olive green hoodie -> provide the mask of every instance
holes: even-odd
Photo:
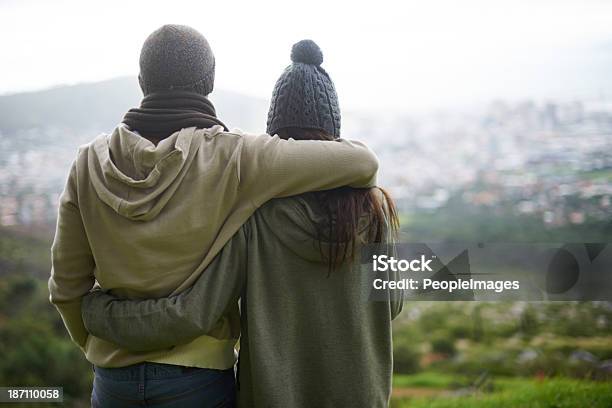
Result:
[[[209,334],[172,349],[143,353],[131,352],[87,333],[81,317],[81,299],[97,281],[102,288],[117,296],[134,299],[167,296],[188,288],[240,227],[259,206],[273,198],[344,185],[367,187],[374,185],[378,163],[374,154],[361,143],[343,140],[330,142],[285,140],[267,135],[249,135],[238,131],[225,133],[219,125],[209,129],[188,128],[175,133],[156,145],[120,124],[111,135],[101,135],[89,144],[81,147],[71,169],[66,187],[61,196],[57,228],[52,250],[52,269],[49,284],[51,302],[56,305],[72,338],[84,351],[88,360],[98,366],[119,367],[146,361],[211,368],[226,369],[235,364],[234,346],[239,333],[239,318],[237,307],[231,307]]]

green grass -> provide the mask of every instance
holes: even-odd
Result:
[[[392,400],[391,408],[513,408],[517,407],[540,408],[572,408],[576,407],[605,408],[612,406],[612,383],[586,381],[563,378],[545,379],[541,381],[533,379],[509,378],[507,379],[494,379],[492,392],[475,394],[464,396],[454,396],[451,391],[445,394],[431,397],[405,398]],[[410,384],[419,383],[423,379],[433,375],[429,374],[425,377],[421,375],[414,382],[405,376],[400,377],[393,382],[396,384]],[[440,380],[431,380],[431,385],[437,385],[449,381],[448,376],[442,374]]]
[[[437,373],[427,371],[429,372],[422,372],[417,374],[407,375],[395,374],[393,380],[393,387],[396,388],[422,387],[426,388],[445,389],[455,388],[459,385],[470,385],[463,378],[459,378],[455,375]]]

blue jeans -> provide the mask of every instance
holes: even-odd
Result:
[[[134,407],[183,408],[199,407],[203,408],[214,407],[235,407],[235,382],[233,369],[223,370],[184,367],[180,366],[154,363],[143,363],[121,368],[106,368],[94,367],[94,381],[91,401],[92,407],[113,408]]]

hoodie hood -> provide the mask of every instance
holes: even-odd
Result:
[[[179,131],[155,145],[150,141],[130,130],[125,125],[120,125],[109,135],[101,135],[89,145],[88,168],[93,187],[99,199],[120,215],[130,220],[147,221],[153,219],[161,212],[183,180],[201,144],[199,138],[213,135],[223,130],[220,125],[209,129],[186,128]]]
[[[327,254],[331,244],[324,239],[320,240],[316,225],[321,224],[327,224],[327,216],[312,193],[303,195],[273,200],[263,205],[255,215],[260,222],[268,226],[268,230],[276,236],[281,243],[297,257],[315,263],[327,263],[327,259],[322,258],[321,254]]]

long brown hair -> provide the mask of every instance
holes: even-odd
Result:
[[[399,229],[399,220],[396,207],[389,193],[380,187],[370,188],[361,188],[341,187],[335,189],[310,193],[315,197],[324,213],[324,220],[316,224],[317,238],[322,256],[327,260],[330,273],[347,260],[354,261],[356,244],[375,243],[384,242],[386,232],[396,236]],[[287,139],[292,138],[296,140],[322,140],[326,141],[335,140],[335,137],[322,130],[293,127],[281,128],[277,133],[280,138]],[[327,243],[327,252],[323,248],[323,243]]]

